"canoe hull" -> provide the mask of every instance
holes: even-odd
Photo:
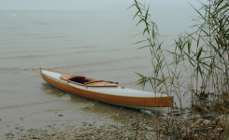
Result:
[[[40,72],[41,76],[46,82],[55,87],[68,92],[81,96],[95,100],[96,100],[107,103],[126,107],[154,111],[160,111],[164,113],[170,111],[170,107],[172,106],[173,102],[173,97],[171,96],[157,97],[153,97],[153,93],[150,93],[152,97],[130,96],[125,94],[125,92],[136,92],[136,90],[127,89],[119,87],[113,87],[105,88],[101,87],[96,88],[86,87],[81,86],[80,88],[72,84],[65,81],[44,73],[46,71],[42,70]],[[109,94],[110,90],[112,93],[117,92],[123,92],[123,94],[119,95],[113,94]],[[100,92],[99,88],[103,89]],[[104,88],[106,92],[104,92]]]

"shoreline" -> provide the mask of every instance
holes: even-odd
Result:
[[[154,127],[152,127],[156,122],[156,116],[149,115],[137,110],[127,109],[123,108],[118,115],[117,113],[107,118],[111,121],[106,121],[102,124],[95,122],[81,122],[81,125],[75,125],[70,123],[66,124],[65,123],[59,124],[55,124],[55,123],[35,128],[27,128],[27,129],[23,126],[18,124],[14,126],[13,130],[11,130],[4,135],[5,140],[25,140],[23,139],[34,140],[38,139],[45,140],[66,139],[70,140],[81,139],[109,139],[134,139],[136,136],[140,139],[144,137],[145,138],[151,139],[155,136]],[[130,114],[128,115],[123,112],[127,112]]]
[[[169,116],[163,116],[163,114],[154,113],[150,114],[146,114],[146,112],[134,110],[124,108],[120,108],[120,113],[115,113],[110,116],[106,116],[109,121],[105,121],[101,124],[97,123],[96,120],[93,122],[81,122],[81,125],[77,125],[69,123],[55,124],[55,123],[35,128],[24,129],[24,127],[19,125],[15,125],[13,131],[6,133],[4,138],[7,140],[56,140],[60,139],[73,140],[101,140],[99,139],[110,140],[116,139],[125,140],[130,140],[135,139],[142,140],[165,139],[169,139],[169,140],[173,138],[182,139],[192,138],[197,139],[206,138],[209,134],[209,138],[215,138],[226,139],[227,133],[226,127],[224,127],[225,123],[225,119],[229,119],[229,115],[224,116],[222,115],[218,116],[216,112],[199,112],[193,111],[193,108],[186,108],[183,115],[179,114],[178,109],[172,113],[177,115]],[[89,110],[87,107],[85,111]]]

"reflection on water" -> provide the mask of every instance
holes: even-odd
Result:
[[[42,83],[43,90],[44,90],[46,94],[49,94],[54,95],[57,97],[66,101],[69,101],[69,99],[72,104],[76,106],[80,103],[86,103],[91,105],[81,108],[80,109],[87,112],[92,113],[99,115],[102,115],[120,122],[125,122],[129,115],[140,111],[138,109],[128,108],[123,107],[109,104],[86,98],[60,90],[52,86],[47,83]]]
[[[78,103],[91,103],[91,106],[82,108],[81,109],[85,111],[96,113],[100,113],[100,114],[105,112],[109,114],[110,113],[115,112],[121,110],[131,110],[140,111],[137,109],[126,108],[118,106],[105,103],[101,102],[100,102],[96,100],[91,99],[80,96],[67,92],[64,91],[54,87],[47,83],[42,83],[42,88],[46,94],[54,95],[60,99],[62,99],[66,101],[68,101],[76,105],[76,107]],[[104,111],[105,110],[107,111]]]

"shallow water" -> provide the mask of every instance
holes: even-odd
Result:
[[[34,67],[47,67],[57,70],[98,79],[108,80],[118,82],[122,86],[142,90],[141,86],[136,86],[136,82],[139,78],[134,72],[150,75],[152,71],[150,64],[150,55],[147,49],[137,50],[140,45],[133,45],[134,43],[143,39],[140,35],[134,36],[142,31],[141,27],[136,28],[132,19],[133,13],[116,11],[0,11],[0,104],[0,136],[11,131],[16,125],[22,125],[26,128],[34,128],[55,123],[55,124],[70,123],[79,125],[84,121],[95,121],[99,124],[111,122],[108,117],[113,113],[121,111],[119,107],[105,104],[94,101],[73,95],[67,93],[52,87],[43,81],[38,73],[31,70]],[[170,47],[173,43],[173,39],[187,28],[191,23],[191,18],[188,14],[182,13],[159,13],[154,15],[162,37],[160,39],[165,39],[164,47]],[[150,87],[146,86],[145,90],[152,91]],[[184,105],[190,104],[184,101]],[[123,111],[128,112],[128,109]]]

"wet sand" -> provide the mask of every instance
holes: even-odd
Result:
[[[50,93],[55,99],[49,102],[45,103],[34,103],[34,105],[29,105],[28,108],[24,106],[18,106],[16,109],[14,106],[13,111],[16,115],[12,114],[14,121],[7,120],[3,117],[0,122],[0,132],[1,139],[8,139],[12,140],[16,139],[91,139],[112,139],[116,137],[119,138],[122,132],[123,138],[132,138],[136,129],[136,122],[138,121],[142,122],[147,115],[148,120],[152,120],[156,121],[155,117],[146,114],[135,109],[131,109],[107,104],[83,98],[67,93],[60,91],[60,93]],[[7,109],[5,113],[2,109],[0,114],[6,114],[11,111],[10,109]],[[22,108],[24,113],[20,113]],[[26,112],[30,112],[27,115]],[[50,86],[45,84],[44,84],[46,86]],[[152,131],[148,133],[153,133]],[[96,132],[99,131],[100,133]]]

